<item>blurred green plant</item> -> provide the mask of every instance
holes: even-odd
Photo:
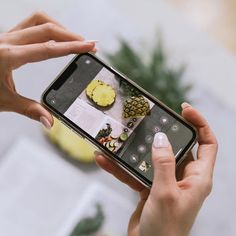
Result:
[[[105,218],[105,216],[102,207],[98,202],[96,205],[96,214],[92,217],[88,217],[81,219],[75,227],[70,235],[71,236],[88,236],[98,232],[101,228],[104,222]]]
[[[116,53],[112,54],[107,53],[106,56],[111,63],[120,71],[161,101],[174,110],[179,113],[181,112],[181,103],[187,100],[187,94],[192,86],[183,84],[182,80],[185,69],[185,65],[180,65],[177,69],[173,69],[168,66],[167,58],[161,38],[153,49],[147,62],[145,64],[143,57],[144,57],[141,53],[137,53],[125,40],[120,40],[120,49]]]

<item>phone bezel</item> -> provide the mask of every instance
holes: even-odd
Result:
[[[80,57],[86,55],[91,57],[117,76],[119,76],[126,81],[142,92],[145,96],[168,113],[177,120],[182,123],[189,128],[192,132],[193,136],[186,147],[180,152],[176,158],[177,167],[184,159],[185,154],[193,147],[197,140],[197,133],[195,128],[178,114],[142,88],[133,81],[112,67],[109,66],[104,62],[100,59],[94,55],[90,53],[84,53],[75,56],[65,67],[62,71],[52,82],[44,92],[41,97],[41,101],[42,105],[52,112],[54,116],[58,118],[64,124],[74,131],[80,136],[86,139],[97,147],[109,157],[113,161],[121,166],[124,170],[129,172],[136,179],[147,187],[151,187],[152,182],[133,168],[126,163],[120,158],[110,151],[108,150],[95,139],[78,126],[72,122],[66,117],[55,109],[54,107],[47,103],[46,98],[49,92],[51,91],[58,80],[65,80],[59,83],[64,84],[69,77],[63,78],[64,73],[69,70],[71,65],[77,61]]]

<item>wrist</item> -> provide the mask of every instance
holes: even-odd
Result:
[[[178,230],[174,227],[165,227],[165,230],[163,227],[159,228],[154,227],[146,230],[144,229],[143,231],[142,228],[137,236],[185,236],[189,236],[189,232],[187,232],[183,230],[182,231]],[[131,234],[127,236],[136,236]]]

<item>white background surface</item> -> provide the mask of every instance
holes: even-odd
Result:
[[[93,180],[88,180],[87,176],[78,171],[78,169],[53,153],[45,150],[39,145],[24,137],[15,143],[12,149],[2,158],[2,162],[0,166],[0,187],[1,191],[0,198],[0,235],[49,236],[68,236],[80,220],[86,217],[91,217],[95,215],[95,206],[98,202],[101,205],[104,216],[104,223],[102,227],[102,232],[117,236],[126,235],[126,230],[128,223],[130,214],[132,213],[134,206],[130,200],[125,198],[119,192],[112,189],[103,184]]]
[[[43,9],[60,21],[70,29],[79,33],[90,39],[99,39],[100,52],[114,50],[117,46],[116,36],[122,36],[129,40],[135,47],[141,49],[145,46],[150,47],[154,42],[157,29],[162,32],[170,58],[170,64],[174,66],[180,63],[187,63],[188,67],[185,80],[195,84],[195,88],[191,95],[196,107],[204,113],[218,137],[220,146],[216,168],[213,192],[204,205],[200,213],[192,232],[192,236],[207,236],[211,235],[220,236],[224,235],[234,236],[236,232],[235,222],[236,214],[236,206],[234,202],[236,198],[236,187],[233,181],[236,179],[235,162],[236,153],[235,149],[236,117],[235,111],[236,103],[234,99],[235,95],[235,86],[236,66],[235,57],[225,51],[203,33],[193,29],[177,11],[164,1],[160,0],[138,1],[112,0],[114,1],[102,0],[84,1],[80,0],[36,1],[25,0],[19,1],[8,0],[7,2],[1,0],[0,17],[0,29],[7,29],[36,9]],[[42,92],[64,65],[67,59],[57,59],[32,65],[28,65],[15,72],[15,80],[19,91],[23,94],[38,100]],[[4,153],[12,144],[13,140],[23,134],[40,143],[47,149],[53,149],[46,143],[37,123],[14,114],[1,113],[0,118],[0,153]],[[129,190],[103,172],[82,166],[80,169],[92,179],[97,178],[121,192],[128,198],[132,199],[133,195]]]

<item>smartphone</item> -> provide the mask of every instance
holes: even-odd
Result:
[[[151,156],[151,147],[155,133],[160,132],[166,133],[172,146],[178,166],[184,158],[185,154],[192,148],[196,141],[197,135],[195,128],[176,113],[125,76],[113,68],[107,65],[97,57],[89,53],[84,53],[76,56],[66,67],[45,91],[42,96],[42,104],[57,118],[75,132],[95,145],[109,158],[117,163],[125,170],[147,187],[151,187],[153,178],[153,172]]]

